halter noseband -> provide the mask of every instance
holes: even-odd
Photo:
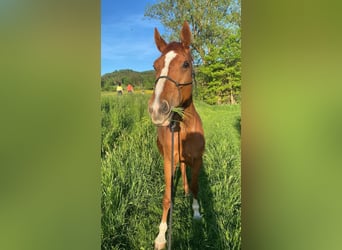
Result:
[[[181,102],[181,95],[180,86],[185,86],[190,85],[192,84],[192,80],[191,82],[184,83],[180,83],[176,81],[168,76],[159,76],[155,81],[155,85],[156,85],[159,79],[163,79],[163,78],[168,80],[172,82],[176,85],[178,92],[178,97],[180,106],[181,105],[184,105]]]
[[[184,83],[180,83],[174,80],[168,76],[159,76],[155,81],[155,83],[156,85],[159,79],[163,79],[163,78],[168,80],[174,83],[178,89],[180,86],[190,85],[192,84],[192,80],[191,82]]]

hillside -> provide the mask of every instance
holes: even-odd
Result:
[[[106,91],[111,91],[115,90],[116,86],[120,82],[125,86],[129,83],[133,85],[135,89],[152,89],[155,77],[155,74],[153,70],[141,72],[134,71],[129,69],[125,69],[123,70],[118,70],[114,71],[111,73],[104,74],[101,78],[101,90]]]

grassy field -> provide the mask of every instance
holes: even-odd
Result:
[[[106,93],[101,96],[102,125],[102,145],[101,149],[102,163],[101,167],[102,179],[102,198],[101,202],[102,216],[102,249],[153,249],[154,240],[157,235],[162,212],[162,200],[164,188],[163,163],[156,146],[156,128],[152,125],[147,112],[147,105],[148,95],[137,94],[118,96]],[[187,249],[241,249],[241,209],[240,148],[240,106],[210,106],[200,102],[194,102],[203,122],[206,139],[206,149],[204,157],[204,164],[200,176],[200,185],[199,200],[202,219],[198,221],[192,220],[191,197],[183,196],[183,189],[179,171],[177,171],[178,179],[173,215],[172,249],[178,250]]]

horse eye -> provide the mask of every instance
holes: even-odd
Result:
[[[190,65],[188,61],[185,61],[183,64],[183,68],[188,68]]]

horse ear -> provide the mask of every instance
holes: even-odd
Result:
[[[184,21],[180,36],[182,45],[186,48],[190,48],[189,47],[191,43],[191,33],[189,25],[187,21]]]
[[[160,35],[156,27],[154,31],[154,36],[155,42],[157,47],[160,52],[163,52],[167,45],[167,44],[164,40]]]

